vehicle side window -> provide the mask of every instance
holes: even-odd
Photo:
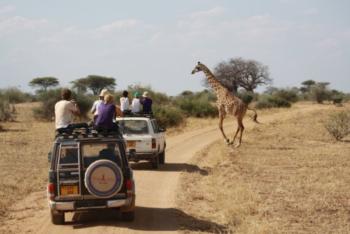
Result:
[[[83,165],[85,169],[86,168],[95,161],[97,160],[104,159],[110,160],[117,163],[120,167],[122,162],[119,149],[119,145],[115,143],[101,143],[95,144],[97,143],[91,144],[83,144],[81,148],[81,152],[83,161]]]
[[[78,163],[78,149],[77,147],[67,146],[61,146],[59,153],[59,163],[62,164],[71,164]]]
[[[154,133],[159,133],[159,128],[155,120],[153,120],[151,121],[152,125],[153,129],[154,129]]]

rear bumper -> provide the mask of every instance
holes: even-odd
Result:
[[[51,210],[55,212],[66,211],[72,211],[87,210],[96,209],[117,208],[122,208],[126,209],[129,207],[133,206],[134,202],[133,199],[135,198],[134,196],[126,199],[110,200],[106,200],[104,205],[93,205],[92,201],[92,205],[86,206],[77,206],[77,202],[75,201],[49,201],[49,205]]]

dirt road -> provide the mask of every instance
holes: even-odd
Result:
[[[50,219],[49,210],[47,206],[46,196],[45,192],[34,193],[21,202],[12,206],[10,212],[10,220],[5,221],[2,226],[0,232],[11,233],[112,233],[165,232],[177,232],[180,228],[177,222],[177,217],[181,216],[191,220],[198,221],[193,217],[187,214],[185,210],[180,210],[175,207],[176,195],[182,191],[177,191],[177,186],[181,172],[192,173],[197,172],[201,173],[202,169],[195,165],[187,164],[195,153],[207,145],[221,137],[220,133],[216,125],[212,126],[206,126],[199,130],[193,131],[167,138],[166,164],[156,171],[152,170],[149,163],[139,163],[133,165],[136,183],[136,217],[135,221],[131,223],[123,222],[115,218],[117,214],[113,212],[102,212],[83,214],[66,214],[67,225],[57,226],[51,224]],[[267,115],[261,118],[262,122],[269,122],[278,119],[283,115],[296,114],[300,111],[306,111],[302,106],[290,110]],[[226,125],[226,132],[232,134],[233,130],[233,124]],[[249,130],[254,124],[248,118],[245,122]]]
[[[166,164],[161,166],[157,171],[152,170],[149,163],[143,163],[133,164],[136,186],[136,206],[136,218],[134,222],[130,223],[122,222],[114,217],[118,215],[113,212],[102,212],[74,215],[71,213],[66,214],[67,225],[61,226],[52,225],[50,221],[49,210],[47,207],[46,192],[34,193],[26,199],[15,205],[11,209],[10,220],[6,221],[1,231],[8,233],[74,233],[114,233],[161,232],[176,232],[179,228],[175,218],[179,215],[186,215],[186,211],[182,211],[175,208],[175,201],[177,192],[177,185],[180,174],[183,171],[191,173],[196,171],[200,172],[200,168],[186,163],[196,152],[220,137],[217,126],[210,126],[199,130],[167,138]]]

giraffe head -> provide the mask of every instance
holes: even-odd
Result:
[[[198,72],[202,71],[202,65],[199,61],[193,70],[192,70],[191,74],[194,74]]]

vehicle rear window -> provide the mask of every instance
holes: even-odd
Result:
[[[73,146],[61,146],[60,148],[60,152],[59,163],[62,164],[71,164],[78,163],[78,148]]]
[[[117,163],[120,167],[121,165],[121,158],[119,149],[119,145],[115,143],[94,143],[92,144],[86,143],[81,146],[81,152],[84,168],[86,168],[91,164],[97,160],[103,159],[107,159]]]
[[[122,120],[118,122],[121,129],[124,134],[148,134],[149,132],[147,121],[143,120]]]

